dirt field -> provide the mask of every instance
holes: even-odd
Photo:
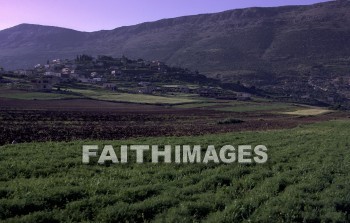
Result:
[[[142,105],[137,104],[117,103],[78,99],[74,100],[31,101],[0,99],[0,145],[16,142],[47,141],[67,141],[79,139],[89,139],[110,140],[151,136],[165,136],[198,135],[223,132],[231,132],[255,130],[267,130],[296,127],[301,124],[348,117],[346,113],[333,113],[316,116],[294,116],[282,114],[274,114],[270,112],[237,112],[217,111],[201,109],[177,109],[164,106]],[[242,123],[232,124],[217,124],[221,121],[232,118],[242,120]]]

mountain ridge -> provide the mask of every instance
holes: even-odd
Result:
[[[142,23],[137,25],[120,27],[115,29],[90,32],[83,32],[70,29],[24,24],[0,31],[0,66],[10,69],[30,67],[38,63],[45,63],[47,59],[64,58],[74,58],[77,54],[106,55],[118,57],[125,56],[136,59],[159,60],[164,62],[171,66],[179,66],[199,71],[211,77],[219,78],[226,82],[240,81],[247,84],[259,86],[274,83],[280,83],[297,78],[301,81],[306,78],[312,78],[323,75],[327,72],[338,74],[328,81],[348,73],[346,67],[350,62],[350,2],[346,0],[339,0],[305,6],[259,7],[229,10],[217,13],[187,16]],[[314,67],[321,66],[325,66],[316,72]]]
[[[118,56],[125,54],[132,57],[142,57],[146,59],[157,59],[162,60],[173,65],[178,65],[201,70],[199,65],[192,65],[178,60],[178,55],[186,51],[186,46],[195,46],[200,41],[204,42],[206,37],[214,36],[212,42],[219,42],[222,34],[231,32],[235,27],[239,30],[240,26],[258,25],[260,21],[264,27],[273,31],[269,26],[271,18],[275,19],[281,14],[301,10],[300,14],[307,9],[321,7],[325,5],[340,4],[348,4],[348,1],[338,1],[334,2],[320,3],[309,6],[288,6],[263,8],[257,7],[252,8],[228,10],[223,12],[208,14],[193,15],[142,23],[137,25],[120,27],[115,29],[90,32],[85,32],[59,27],[28,24],[21,24],[17,26],[0,31],[0,64],[10,68],[19,67],[10,63],[13,62],[4,62],[4,58],[11,58],[13,53],[18,57],[18,53],[9,50],[8,47],[17,48],[23,45],[16,45],[16,39],[5,41],[6,37],[10,37],[16,34],[16,38],[22,35],[22,39],[26,39],[28,41],[19,41],[25,46],[37,44],[33,51],[40,52],[50,58],[63,56],[71,58],[77,54],[85,53]],[[170,47],[163,46],[167,52],[161,52],[161,47],[155,48],[158,44],[153,41],[154,45],[146,53],[136,49],[148,42],[152,45],[152,36],[147,35],[152,31],[156,33],[162,31],[162,29],[167,29],[168,34],[162,41],[176,40],[176,38],[165,38],[173,35],[177,35],[177,41],[174,47],[174,42],[168,42],[163,45],[170,45]],[[30,61],[27,66],[35,61],[36,63],[43,62],[44,55],[34,55],[24,49],[23,54],[29,54]],[[220,51],[224,47],[208,48],[209,52]],[[168,28],[183,26],[176,30],[178,33],[171,33]],[[47,39],[55,41],[52,43],[47,41],[41,42],[45,37],[45,35],[48,35]],[[205,27],[212,28],[211,32],[205,32]],[[151,51],[159,51],[154,57],[149,56],[155,53]],[[138,40],[141,33],[145,39]],[[40,35],[33,35],[33,32],[41,32]],[[213,28],[213,23],[219,23],[218,26]],[[125,41],[123,45],[118,44],[119,41]],[[61,46],[69,47],[68,51]],[[202,36],[195,35],[197,31]],[[47,49],[42,49],[44,43],[48,43],[43,47]],[[51,35],[60,35],[55,38]],[[132,36],[133,40],[127,42]],[[16,63],[21,67],[22,63]],[[48,50],[52,55],[47,54]],[[286,21],[280,21],[281,24]],[[236,38],[232,35],[232,39]],[[95,43],[95,47],[91,46]],[[207,68],[203,70],[206,72]]]

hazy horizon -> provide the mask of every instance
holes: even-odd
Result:
[[[288,0],[284,1],[276,0],[267,1],[252,0],[242,1],[244,0],[234,1],[224,0],[219,2],[215,2],[208,0],[197,0],[187,1],[183,0],[175,1],[153,0],[139,2],[135,0],[123,1],[118,1],[108,0],[89,2],[78,0],[73,1],[63,0],[58,4],[52,1],[36,0],[24,2],[19,0],[0,0],[1,7],[0,12],[0,30],[2,30],[16,26],[23,23],[62,27],[81,31],[90,32],[102,30],[109,30],[124,26],[127,26],[169,18],[209,13],[214,13],[234,9],[254,7],[273,7],[291,5],[307,5],[316,3],[330,1],[328,0]]]

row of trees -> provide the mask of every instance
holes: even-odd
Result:
[[[88,55],[82,54],[83,55],[78,55],[76,58],[76,62],[89,62],[93,61],[94,58],[93,57]]]

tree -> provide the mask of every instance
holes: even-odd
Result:
[[[93,57],[88,55],[82,54],[84,55],[77,55],[76,60],[76,62],[89,62],[93,60]]]
[[[90,62],[88,61],[93,61],[94,58],[91,56],[83,54],[84,55],[81,55],[80,59],[81,61],[85,61]]]

